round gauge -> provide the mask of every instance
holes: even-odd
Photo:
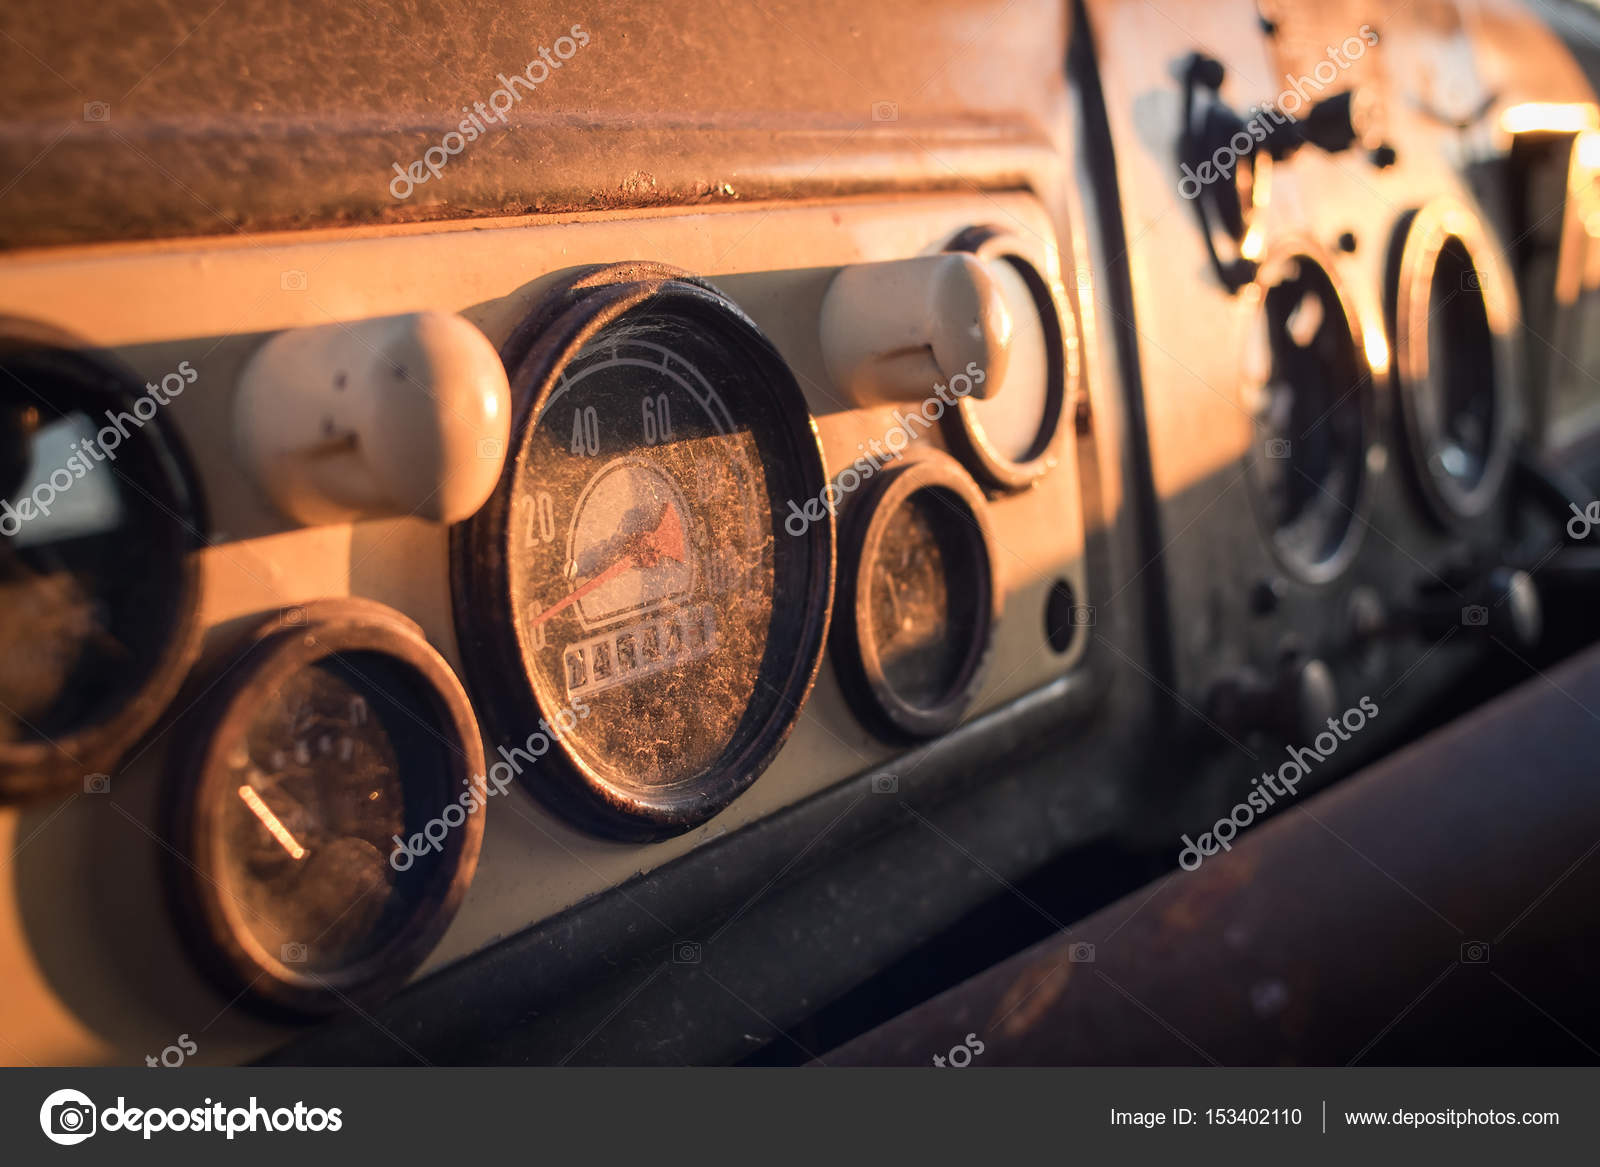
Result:
[[[1278,558],[1299,577],[1315,584],[1339,575],[1355,553],[1363,525],[1358,519],[1365,500],[1365,474],[1372,429],[1372,370],[1367,361],[1361,329],[1324,264],[1303,252],[1263,266],[1259,306],[1248,338],[1241,381],[1245,404],[1254,417],[1254,444],[1246,464],[1253,497]]]
[[[192,761],[173,798],[174,836],[183,854],[171,868],[182,911],[203,961],[231,992],[247,991],[258,1005],[305,1014],[333,1012],[350,1000],[371,999],[401,984],[424,958],[455,913],[476,866],[487,800],[497,791],[488,783],[478,726],[461,684],[414,624],[381,605],[353,600],[314,603],[291,625],[278,619],[259,633],[192,717]]]
[[[976,227],[962,232],[945,250],[967,252],[995,262],[989,265],[996,279],[1012,284],[1005,297],[1008,303],[1033,303],[1037,312],[1032,318],[1015,320],[1004,391],[984,400],[962,396],[955,410],[945,412],[945,430],[957,455],[986,484],[1000,490],[1018,490],[1030,485],[1055,465],[1068,405],[1076,391],[1079,374],[1078,333],[1063,295],[1046,279],[1022,242],[991,227]]]
[[[144,388],[128,373],[82,351],[70,338],[35,326],[0,321],[0,683],[0,799],[11,800],[76,789],[98,780],[155,721],[177,691],[196,650],[198,577],[193,553],[203,545],[205,523],[188,458],[162,410],[194,377],[188,363]]]
[[[722,810],[760,774],[787,735],[816,675],[827,624],[833,572],[833,528],[819,443],[800,391],[778,352],[728,299],[678,272],[646,266],[588,270],[563,282],[524,324],[503,351],[518,408],[502,483],[481,512],[458,529],[454,547],[457,623],[465,657],[505,755],[529,758],[519,777],[548,804],[590,830],[640,841],[682,833]],[[549,733],[549,752],[523,749],[527,738]]]
[[[895,464],[874,480],[870,491],[852,502],[842,538],[843,558],[834,657],[841,685],[875,730],[892,741],[935,736],[954,727],[977,694],[1003,597],[997,584],[984,494],[958,464],[943,454],[931,453]]]
[[[1442,199],[1403,218],[1391,254],[1390,328],[1393,336],[1401,418],[1413,482],[1433,517],[1446,525],[1483,516],[1499,496],[1511,462],[1515,428],[1515,370],[1511,339],[1516,320],[1509,277],[1477,217],[1454,199]]]

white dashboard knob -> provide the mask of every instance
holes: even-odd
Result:
[[[1024,308],[1011,303],[1007,290],[982,259],[966,253],[954,252],[902,260],[856,265],[842,269],[829,286],[821,311],[820,336],[824,359],[833,381],[860,405],[922,401],[959,374],[972,382],[971,397],[983,398],[995,396],[1003,382],[1019,311],[1033,312],[1031,301]],[[968,366],[982,370],[983,378],[974,377]]]
[[[425,312],[284,331],[268,340],[241,373],[234,417],[235,438],[247,470],[280,511],[309,525],[411,515],[449,524],[470,517],[490,495],[502,471],[510,423],[510,393],[505,369],[491,342],[465,318],[445,312]]]

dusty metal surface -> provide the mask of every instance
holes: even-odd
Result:
[[[1050,152],[1050,124],[1064,100],[1064,89],[1034,83],[1061,70],[1066,9],[1048,0],[946,0],[862,5],[846,0],[785,0],[756,6],[732,0],[676,0],[652,5],[358,1],[350,5],[241,5],[202,0],[121,1],[95,7],[92,20],[76,5],[16,0],[0,20],[0,231],[1,247],[329,225],[722,202],[883,190],[1016,184],[1018,152]],[[408,192],[401,175],[453,132],[472,141],[447,141]]]
[[[1593,650],[1250,833],[1191,872],[1180,870],[822,1058],[829,1065],[927,1065],[970,1031],[985,1043],[981,1065],[1111,1064],[1164,1065],[1383,1064],[1585,1060],[1600,1042],[1600,1018],[1590,992],[1600,959],[1591,942],[1600,890],[1594,840],[1600,833],[1600,797],[1586,743],[1594,740],[1593,708],[1600,699],[1600,651]]]

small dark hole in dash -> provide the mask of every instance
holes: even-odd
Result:
[[[1045,615],[1045,630],[1051,648],[1059,654],[1067,652],[1075,641],[1078,630],[1084,622],[1077,614],[1079,606],[1074,590],[1068,581],[1063,579],[1056,581],[1047,599]]]

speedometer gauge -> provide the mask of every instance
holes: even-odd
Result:
[[[540,798],[586,827],[622,838],[649,839],[680,833],[716,814],[757,777],[788,733],[815,676],[826,629],[833,568],[833,519],[817,501],[826,487],[821,452],[804,401],[785,363],[750,320],[718,293],[673,271],[632,266],[589,271],[562,284],[528,320],[504,350],[519,413],[502,483],[480,514],[456,531],[454,558],[458,633],[502,760]]]

